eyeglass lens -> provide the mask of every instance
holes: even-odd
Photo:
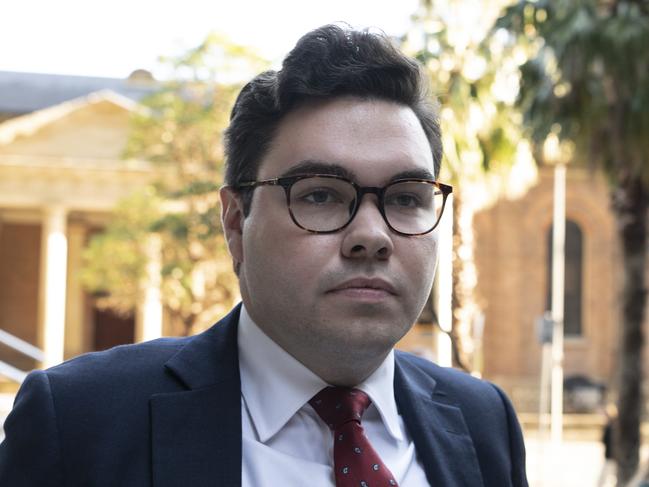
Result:
[[[300,226],[313,231],[334,231],[346,225],[349,221],[356,205],[357,193],[355,187],[347,181],[339,179],[314,176],[296,181],[291,188],[289,204],[293,217]],[[415,234],[427,232],[436,225],[441,215],[444,197],[436,186],[428,182],[406,181],[389,185],[384,194],[384,211],[387,222],[396,231],[407,234]]]

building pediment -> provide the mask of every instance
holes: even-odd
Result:
[[[56,203],[72,209],[96,211],[110,211],[117,201],[152,181],[154,173],[150,164],[145,161],[123,159],[122,155],[129,135],[131,113],[139,108],[136,102],[109,91],[101,91],[48,108],[8,120],[0,124],[0,206],[29,208],[45,206]]]
[[[24,164],[50,162],[63,159],[71,160],[76,159],[81,160],[104,161],[108,164],[121,159],[129,131],[129,119],[133,110],[137,110],[137,104],[131,100],[110,91],[104,90],[0,123],[0,165],[3,160],[23,161]]]

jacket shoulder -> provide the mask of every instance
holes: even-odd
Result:
[[[459,409],[473,442],[483,475],[490,479],[499,472],[506,471],[507,479],[506,483],[487,481],[487,485],[504,485],[527,486],[525,471],[525,450],[522,432],[513,407],[504,392],[496,385],[456,369],[442,367],[427,360],[399,351],[396,356],[402,375],[407,375],[410,387],[419,388],[420,394],[427,395],[436,404],[444,408],[455,407]],[[504,466],[499,471],[497,465]]]
[[[182,348],[191,337],[181,338],[161,338],[147,342],[119,346],[103,351],[86,353],[44,371],[52,384],[75,382],[75,387],[82,385],[86,380],[94,383],[113,380],[120,381],[136,379],[139,375],[150,380],[154,371],[162,372],[164,363]]]
[[[440,389],[459,399],[476,396],[480,397],[486,395],[489,397],[498,399],[497,387],[493,384],[489,382],[471,375],[463,371],[449,367],[442,367],[428,360],[406,352],[396,351],[397,360],[408,369],[417,369],[419,373],[423,373],[431,379],[435,381],[436,389]]]
[[[466,372],[448,367],[442,367],[427,360],[405,353],[398,353],[398,360],[403,373],[410,376],[411,382],[422,386],[422,392],[427,395],[432,393],[431,399],[438,403],[457,407],[461,410],[470,430],[474,432],[488,430],[493,428],[507,431],[512,423],[516,423],[515,429],[519,429],[514,411],[508,398],[500,388],[491,382],[472,376]]]

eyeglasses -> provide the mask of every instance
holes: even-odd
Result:
[[[448,196],[453,191],[451,186],[433,180],[410,178],[395,180],[383,187],[363,187],[348,179],[337,175],[309,174],[238,183],[234,188],[238,190],[255,188],[259,186],[280,186],[284,188],[288,210],[293,221],[298,227],[313,233],[334,233],[348,226],[357,213],[364,194],[375,194],[378,199],[378,208],[385,222],[393,232],[406,236],[420,236],[431,232],[439,224]]]

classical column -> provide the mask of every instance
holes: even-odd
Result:
[[[144,341],[162,337],[162,324],[163,320],[160,288],[161,284],[161,244],[160,237],[154,233],[148,237],[146,244],[146,251],[148,260],[146,270],[146,274],[143,284],[143,300],[139,307],[136,322],[136,341]]]
[[[41,242],[43,259],[41,277],[43,281],[42,292],[42,318],[44,358],[43,367],[50,367],[63,361],[64,355],[67,266],[67,249],[68,245],[66,232],[67,210],[62,206],[52,206],[45,209]]]
[[[82,257],[87,235],[87,224],[71,222],[68,226],[67,231],[68,246],[66,315],[64,357],[68,359],[90,350],[90,346],[88,338],[90,324],[86,318],[85,301],[85,294],[81,282],[80,275],[83,265]]]

